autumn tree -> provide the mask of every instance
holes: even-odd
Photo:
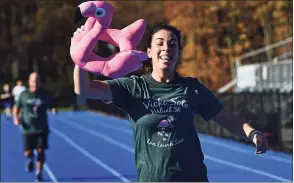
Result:
[[[168,23],[175,26],[182,31],[183,52],[180,58],[179,72],[183,75],[196,76],[210,88],[215,90],[231,80],[231,76],[234,72],[234,62],[239,56],[267,45],[283,40],[292,36],[292,1],[183,1],[179,2],[173,1],[128,1],[108,1],[117,8],[110,28],[122,29],[140,18],[146,19],[147,26],[144,36],[137,49],[146,51],[147,43],[147,37],[152,27],[159,23]],[[0,27],[0,45],[1,63],[0,72],[1,82],[20,77],[26,78],[31,71],[39,71],[47,87],[55,91],[56,96],[61,96],[67,92],[72,92],[72,75],[73,63],[69,55],[70,39],[74,31],[83,24],[85,20],[75,25],[72,20],[74,10],[83,0],[47,1],[27,1],[14,0],[0,3],[0,19],[3,23]],[[270,60],[275,56],[292,51],[292,43],[285,46],[245,60],[244,63],[252,63]],[[93,51],[102,56],[113,54],[106,43],[99,41]],[[143,73],[144,69],[134,73],[139,74]]]
[[[177,26],[182,31],[184,39],[184,46],[182,58],[182,63],[179,71],[185,75],[196,76],[212,89],[216,90],[230,80],[235,68],[234,63],[239,56],[248,52],[287,38],[292,36],[292,18],[290,8],[293,2],[289,1],[197,1],[177,2],[169,1],[165,1],[165,14],[168,19],[170,24]],[[286,52],[286,47],[289,52],[292,48],[288,45],[281,51],[276,51],[274,54],[270,51],[264,53],[256,56],[249,60],[244,61],[250,63],[265,61],[270,61],[274,55],[278,55]]]

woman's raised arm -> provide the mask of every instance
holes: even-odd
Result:
[[[74,90],[76,94],[82,96],[86,98],[92,99],[109,100],[113,100],[112,93],[110,86],[106,81],[94,80],[90,80],[87,72],[82,69],[78,66],[76,65],[74,69],[73,77],[74,79]]]

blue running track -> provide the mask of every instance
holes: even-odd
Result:
[[[49,115],[51,130],[52,131],[49,138],[49,148],[47,152],[46,165],[44,168],[44,181],[49,182],[136,182],[136,172],[134,158],[134,147],[131,130],[128,121],[96,113],[83,111],[77,112],[63,112],[59,113],[55,116]],[[255,147],[232,141],[213,137],[203,134],[199,134],[205,156],[205,162],[208,168],[208,174],[210,182],[292,182],[293,178],[292,171],[292,155],[286,154],[280,152],[270,151],[263,155],[255,155]],[[18,128],[13,125],[12,121],[7,121],[2,114],[1,117],[1,182],[30,182],[34,181],[34,173],[26,173],[24,168],[25,166],[25,160],[22,150],[23,150],[22,137]]]

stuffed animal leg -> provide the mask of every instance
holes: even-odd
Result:
[[[120,51],[131,50],[135,50],[137,45],[138,45],[141,40],[143,36],[146,25],[145,21],[142,19],[140,19],[128,26],[121,30],[113,29],[109,29],[103,34],[101,36],[99,40],[107,42],[110,40],[111,44],[112,44],[119,47],[120,49]]]

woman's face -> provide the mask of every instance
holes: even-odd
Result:
[[[149,49],[147,51],[148,57],[152,59],[153,70],[158,70],[156,69],[173,72],[175,69],[176,64],[178,60],[179,54],[180,49],[179,48],[177,37],[170,31],[162,29],[158,31],[153,35],[151,43],[151,48],[147,48]]]

